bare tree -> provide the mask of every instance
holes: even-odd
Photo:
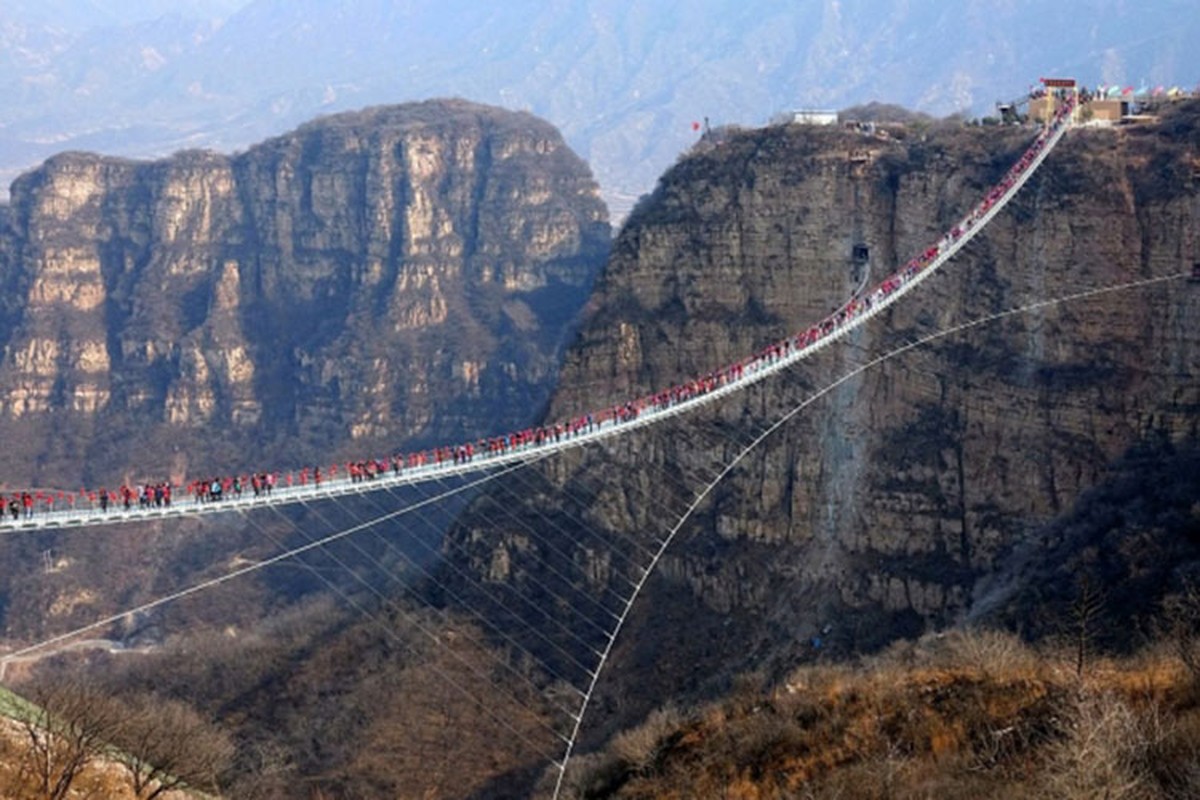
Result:
[[[186,786],[214,791],[232,761],[234,747],[228,735],[189,706],[178,701],[139,694],[129,701],[121,723],[113,733],[113,758],[126,765],[135,795],[141,800],[151,800],[166,792]]]
[[[20,722],[29,746],[23,755],[20,771],[22,783],[32,786],[38,798],[46,800],[64,800],[84,770],[103,751],[116,728],[119,717],[114,707],[103,694],[82,683],[70,682],[35,687],[29,694],[34,706]]]
[[[1086,576],[1080,578],[1076,597],[1071,606],[1072,631],[1076,654],[1076,677],[1082,678],[1087,661],[1090,656],[1096,632],[1096,623],[1104,608],[1104,599],[1102,591]]]
[[[1163,604],[1164,615],[1163,632],[1171,642],[1176,655],[1188,671],[1194,683],[1200,683],[1200,580],[1186,579],[1181,591],[1166,598]]]
[[[1140,715],[1116,694],[1082,692],[1064,709],[1062,738],[1048,748],[1047,770],[1035,795],[1062,800],[1101,798],[1108,800],[1137,800],[1154,796],[1153,778],[1147,768],[1149,756],[1163,736],[1153,717]]]

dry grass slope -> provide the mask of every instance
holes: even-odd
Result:
[[[1094,660],[1080,677],[1069,652],[1035,651],[1007,634],[984,631],[949,634],[895,647],[882,656],[854,665],[804,667],[779,686],[759,692],[743,690],[722,701],[686,714],[675,710],[651,717],[642,728],[619,735],[607,751],[580,758],[572,772],[569,788],[574,798],[724,798],[728,800],[782,800],[786,798],[1108,798],[1200,798],[1200,691],[1196,676],[1170,647],[1158,647],[1122,660]]]

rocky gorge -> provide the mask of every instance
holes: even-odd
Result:
[[[426,787],[433,797],[487,796],[530,784],[541,763],[475,721],[439,678],[476,662],[465,632],[477,625],[553,698],[563,683],[585,684],[592,654],[607,646],[608,616],[627,615],[583,728],[585,750],[661,706],[727,693],[748,672],[774,680],[798,664],[842,659],[951,626],[989,621],[1036,636],[1054,631],[1085,575],[1115,589],[1105,614],[1114,631],[1134,624],[1200,564],[1195,455],[1200,406],[1200,290],[1186,278],[1200,257],[1200,106],[1181,103],[1144,128],[1074,129],[1020,194],[959,257],[894,308],[800,366],[689,416],[530,467],[492,486],[446,526],[439,571],[419,589],[440,649],[429,667],[365,621],[351,626],[322,610],[312,645],[275,585],[221,593],[201,615],[212,627],[155,674],[176,694],[210,686],[201,705],[238,718],[244,740],[292,754],[282,782],[310,780],[351,797]],[[564,421],[703,376],[808,326],[933,243],[1000,178],[1032,138],[1031,129],[917,121],[873,130],[789,125],[713,131],[666,173],[611,242],[594,183],[551,128],[529,117],[452,101],[330,117],[235,156],[188,152],[153,164],[66,153],[19,180],[3,213],[0,404],[7,484],[62,485],[310,460],[471,439],[543,420]],[[75,561],[42,575],[10,576],[2,601],[8,634],[27,635],[47,607],[66,625],[150,592],[148,576],[178,586],[181,554],[199,571],[260,556],[262,531],[236,536],[224,551],[214,523],[154,532],[147,548],[137,534],[76,542]],[[278,651],[219,622],[252,620],[259,609],[281,618]],[[74,565],[112,564],[110,595],[99,599]],[[32,563],[53,540],[8,544],[14,562]],[[244,692],[219,677],[241,663],[254,670]],[[504,704],[523,734],[537,725]],[[473,753],[456,774],[452,749]],[[384,599],[390,624],[400,603]]]

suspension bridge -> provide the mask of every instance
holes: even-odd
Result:
[[[682,415],[763,381],[850,334],[906,296],[957,255],[1006,206],[1044,162],[1070,126],[1074,102],[1067,102],[997,185],[976,206],[924,252],[866,292],[856,295],[819,323],[738,362],[661,393],[584,414],[567,421],[466,443],[377,460],[367,476],[346,471],[265,472],[262,484],[247,476],[218,485],[219,501],[207,492],[190,496],[178,485],[166,502],[139,502],[133,493],[97,500],[94,492],[30,491],[12,505],[13,513],[0,519],[0,532],[16,529],[55,529],[94,526],[271,507],[381,491],[462,477],[529,462],[564,450],[586,446]],[[207,478],[195,484],[207,490]],[[246,491],[253,480],[254,491]],[[227,491],[234,484],[238,492]]]

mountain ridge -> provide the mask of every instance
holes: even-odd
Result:
[[[21,90],[0,133],[0,175],[7,180],[61,148],[159,156],[187,147],[238,149],[326,111],[452,95],[534,112],[556,124],[593,170],[617,219],[696,138],[691,123],[758,125],[782,110],[803,106],[841,108],[884,98],[936,116],[993,113],[992,103],[1019,95],[1036,76],[1069,72],[1086,84],[1195,85],[1200,69],[1186,43],[1196,38],[1198,21],[1184,2],[1135,9],[1110,0],[1040,5],[1027,0],[1002,6],[978,1],[950,9],[931,0],[878,4],[856,0],[799,6],[782,3],[636,3],[620,13],[590,0],[556,4],[511,3],[485,12],[465,1],[393,3],[366,0],[340,6],[254,0],[212,21],[212,13],[123,22],[93,36],[46,29],[29,10],[11,6],[7,52],[30,54],[31,61],[0,68],[0,77]]]

